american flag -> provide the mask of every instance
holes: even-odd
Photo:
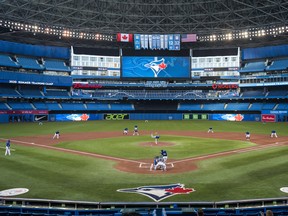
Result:
[[[181,37],[181,42],[196,42],[197,40],[197,35],[195,34],[182,34]]]

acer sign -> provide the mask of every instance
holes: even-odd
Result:
[[[275,122],[276,120],[276,116],[273,114],[263,114],[261,115],[262,121],[263,122]]]
[[[129,119],[129,114],[104,114],[104,119],[107,120],[124,120]]]
[[[237,89],[239,86],[236,84],[213,84],[212,87],[214,90],[217,89]]]

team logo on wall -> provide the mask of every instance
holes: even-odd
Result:
[[[85,114],[72,114],[70,116],[69,114],[66,118],[69,120],[76,121],[87,121],[89,119],[89,115]]]
[[[167,64],[165,64],[165,59],[163,58],[159,60],[157,60],[151,61],[151,62],[144,65],[145,67],[150,68],[153,72],[154,73],[154,77],[158,77],[158,74],[163,70],[167,68]]]
[[[135,188],[120,189],[116,191],[118,192],[131,193],[136,193],[141,194],[148,197],[152,199],[156,202],[158,202],[162,200],[175,195],[184,194],[189,194],[195,191],[193,188],[186,188],[185,189],[184,184],[177,183],[177,184],[164,185],[148,186],[143,186]]]
[[[242,121],[244,118],[244,116],[240,114],[224,114],[226,115],[222,115],[221,117],[223,120],[232,121]]]

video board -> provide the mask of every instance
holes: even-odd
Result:
[[[142,78],[167,79],[176,78],[183,79],[190,78],[191,74],[190,57],[174,57],[168,56],[170,57],[160,56],[123,56],[121,64],[121,78]]]

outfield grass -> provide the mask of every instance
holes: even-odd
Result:
[[[282,197],[288,195],[278,190],[282,187],[288,187],[288,169],[287,162],[288,146],[281,146],[222,157],[208,159],[198,163],[199,169],[188,173],[159,175],[127,173],[112,169],[116,162],[101,159],[82,156],[35,147],[22,146],[12,143],[12,148],[16,149],[9,158],[4,156],[4,148],[0,157],[0,190],[22,187],[31,190],[20,197],[36,198],[61,199],[91,201],[153,201],[143,195],[119,193],[117,189],[163,184],[182,183],[188,188],[194,188],[196,191],[188,195],[179,195],[168,198],[162,201],[216,201],[261,198]],[[53,122],[45,123],[41,126],[35,123],[0,124],[0,138],[8,138],[22,136],[31,136],[41,134],[48,134],[52,136],[57,129],[62,133],[77,133],[93,131],[114,131],[118,133],[127,127],[131,130],[138,124],[139,130],[152,131],[163,130],[188,130],[207,131],[208,127],[213,127],[215,133],[228,131],[244,133],[249,130],[252,135],[256,133],[261,134],[270,134],[271,130],[276,130],[279,136],[287,135],[287,123],[236,122],[204,121],[150,121],[146,123],[142,121],[93,121],[89,122]],[[123,137],[92,140],[82,142],[78,141],[61,143],[56,146],[61,147],[131,159],[146,159],[158,155],[161,147],[151,148],[137,145],[141,142],[145,142],[150,137],[140,135],[136,137]],[[238,141],[227,141],[204,138],[191,138],[161,134],[161,138],[177,144],[166,148],[169,154],[169,158],[178,159],[242,148],[253,145],[253,143]],[[1,148],[6,144],[1,142]]]

